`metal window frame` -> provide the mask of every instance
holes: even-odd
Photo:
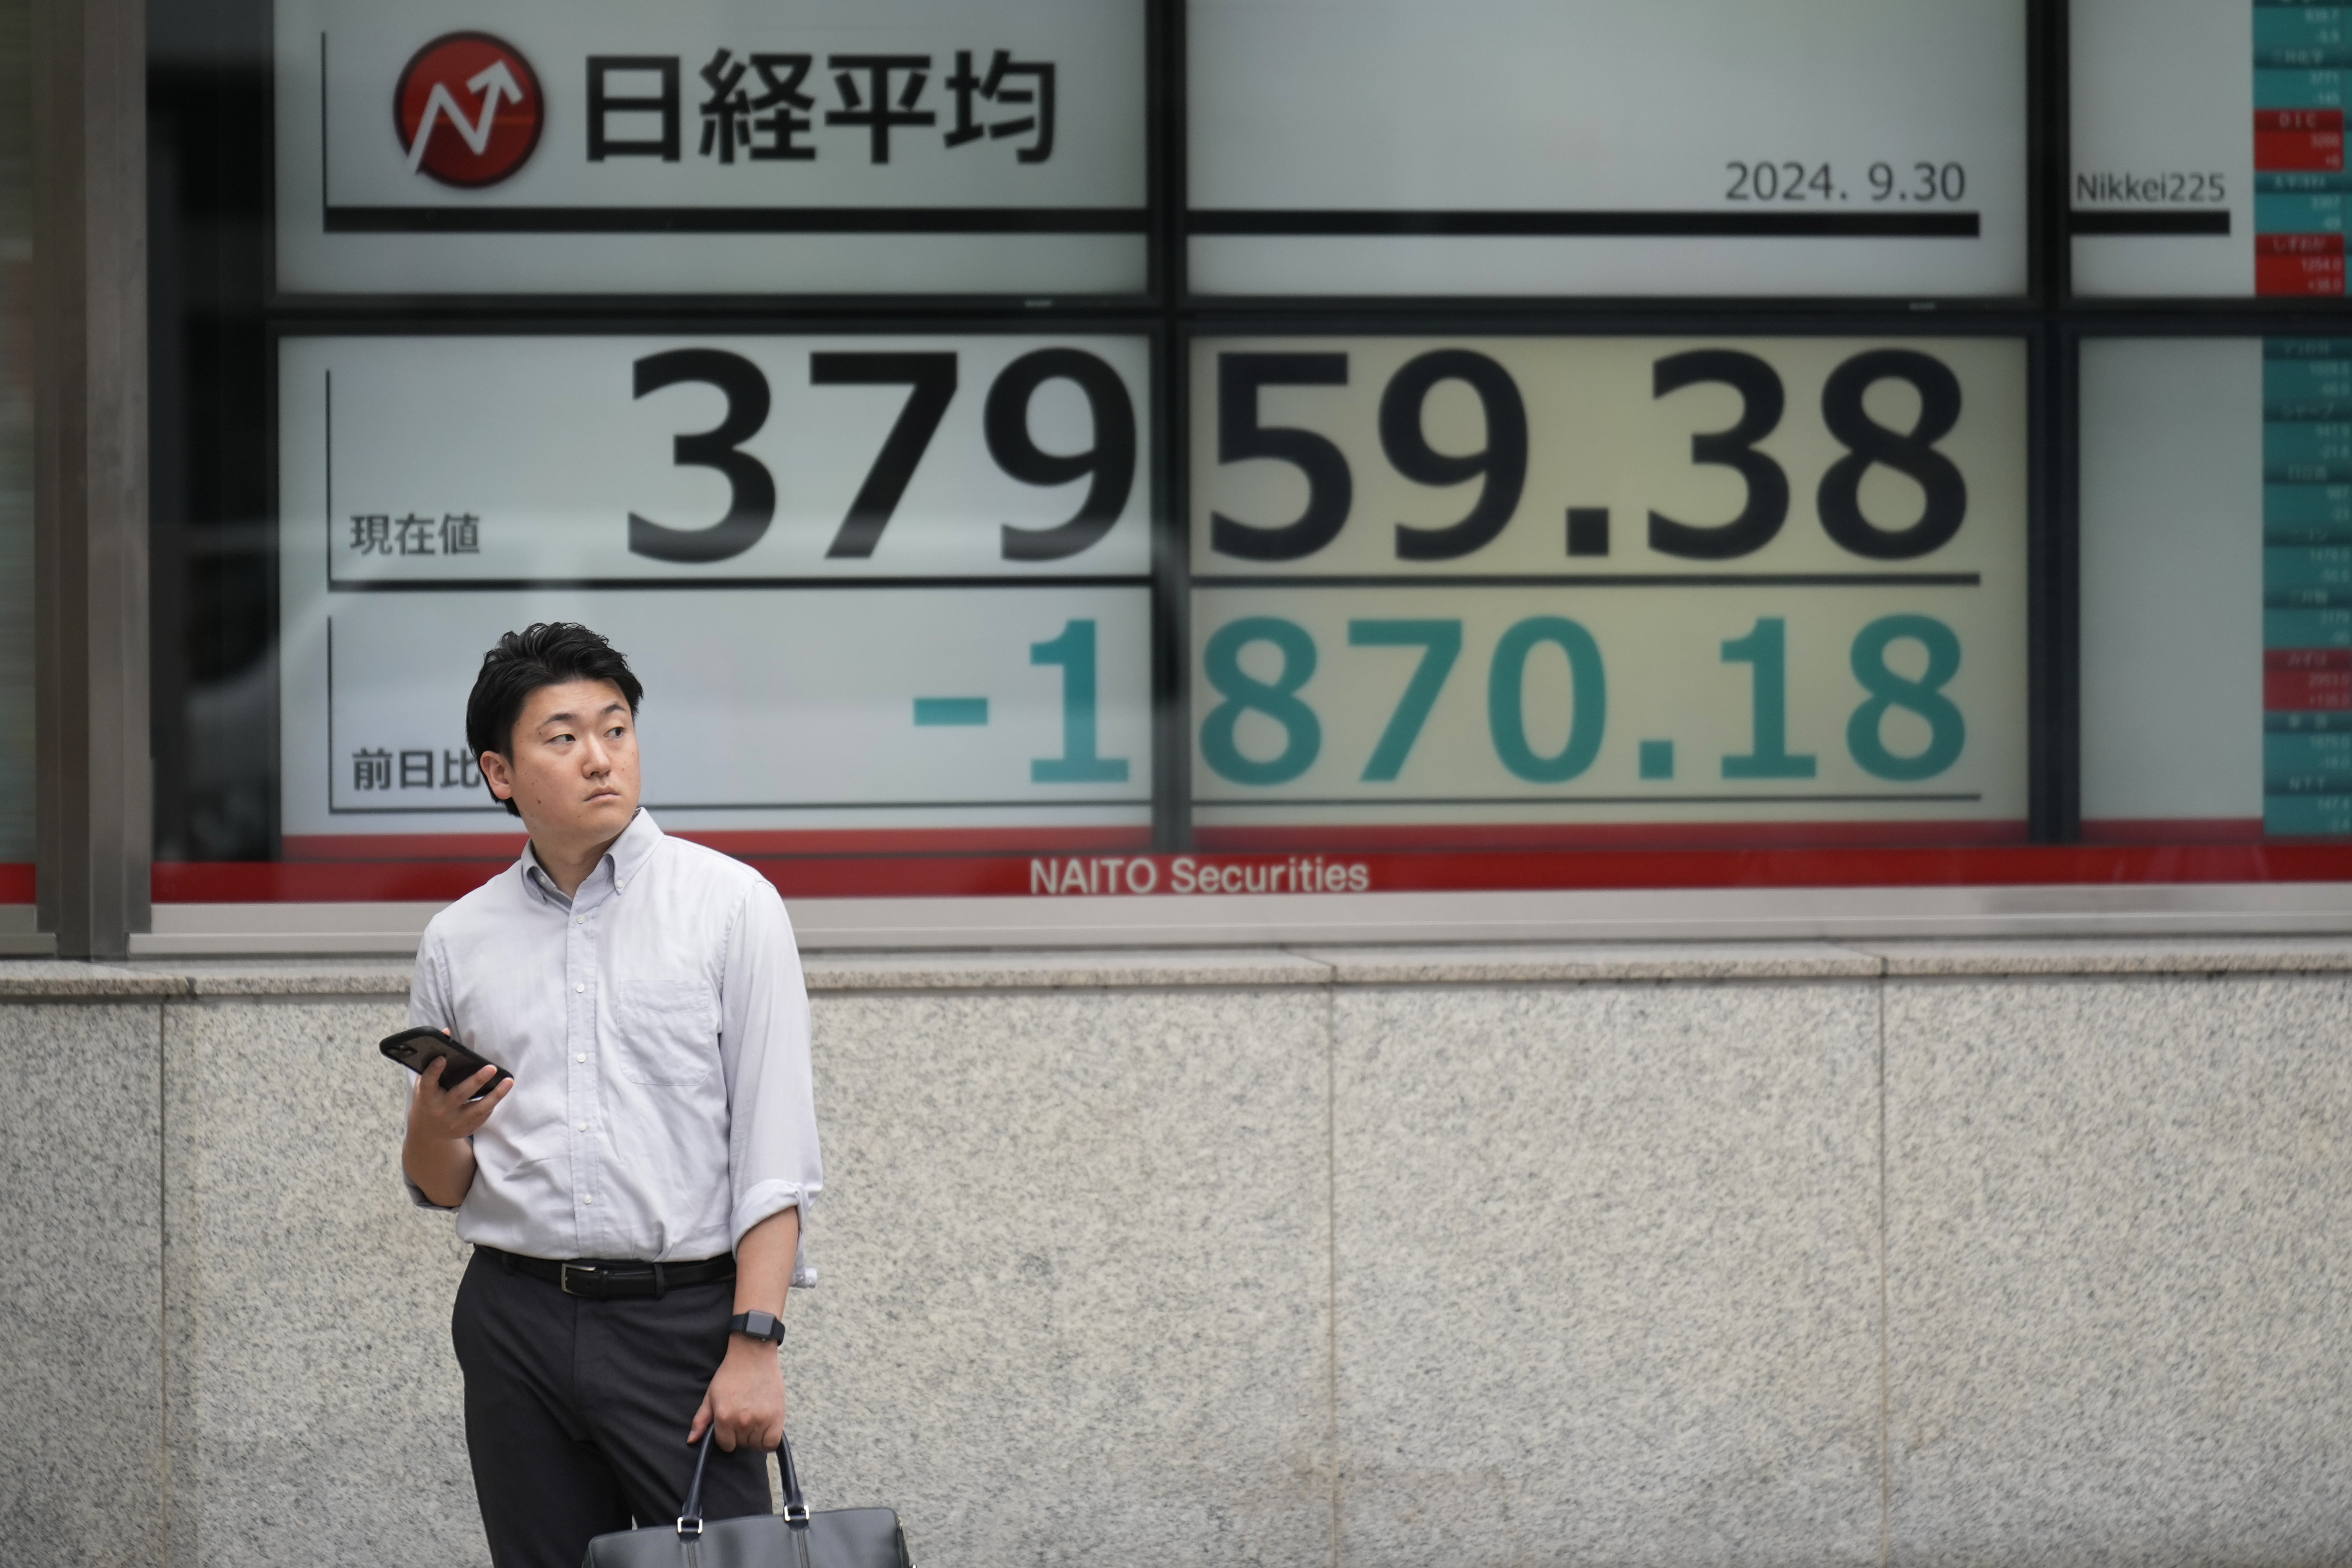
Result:
[[[150,926],[151,784],[149,764],[148,448],[145,9],[142,0],[33,0],[34,274],[37,892],[40,924],[65,957],[127,957],[131,933]]]

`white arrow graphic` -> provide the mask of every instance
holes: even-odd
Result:
[[[486,152],[501,97],[520,106],[527,99],[504,61],[496,61],[466,82],[468,90],[481,95],[478,121],[470,125],[445,83],[434,84],[410,149],[409,163],[412,174],[417,172],[437,123],[446,118],[473,153],[478,156]]]

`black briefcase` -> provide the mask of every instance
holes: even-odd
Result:
[[[778,1453],[785,1510],[780,1515],[756,1515],[705,1522],[700,1516],[703,1473],[714,1434],[705,1434],[689,1491],[677,1523],[605,1534],[592,1539],[582,1568],[911,1568],[898,1517],[893,1510],[879,1508],[810,1512],[803,1500],[788,1437]]]

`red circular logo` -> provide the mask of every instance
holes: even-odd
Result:
[[[410,169],[452,186],[473,188],[495,184],[511,175],[533,152],[542,127],[544,102],[537,75],[520,52],[500,39],[480,32],[453,32],[427,43],[411,58],[399,79],[394,96],[395,127]]]

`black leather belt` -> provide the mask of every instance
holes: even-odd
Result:
[[[737,1272],[735,1258],[730,1254],[701,1260],[664,1264],[606,1259],[549,1260],[513,1254],[478,1244],[477,1250],[501,1261],[506,1269],[558,1285],[564,1292],[585,1299],[658,1298],[669,1289],[733,1279]]]

